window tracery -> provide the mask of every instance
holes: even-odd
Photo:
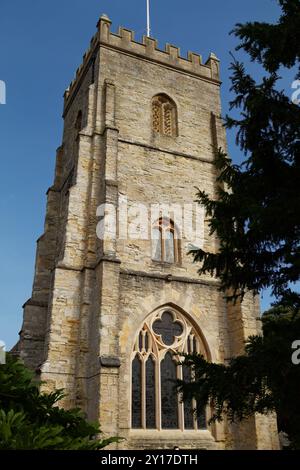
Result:
[[[132,428],[139,429],[168,429],[197,430],[206,428],[206,411],[197,416],[194,412],[197,406],[195,400],[182,403],[174,387],[174,380],[179,379],[192,380],[192,375],[190,367],[180,365],[181,353],[200,353],[206,357],[205,347],[199,335],[188,319],[175,309],[170,307],[155,312],[147,318],[136,339],[132,354]]]

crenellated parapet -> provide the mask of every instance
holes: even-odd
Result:
[[[203,63],[201,55],[189,51],[186,58],[182,57],[180,53],[180,48],[170,44],[166,44],[164,50],[158,49],[158,41],[152,37],[143,36],[142,42],[135,41],[135,35],[134,31],[120,27],[117,34],[111,32],[111,21],[107,15],[102,15],[97,24],[97,31],[91,40],[89,50],[84,54],[82,65],[77,69],[75,77],[65,92],[64,96],[66,105],[73,94],[94,57],[96,52],[100,46],[116,50],[123,53],[142,57],[146,60],[152,61],[168,67],[180,69],[182,71],[216,83],[220,83],[220,69],[219,60],[212,52],[205,63]]]
[[[90,63],[94,56],[97,50],[99,43],[99,36],[97,32],[92,38],[90,42],[90,46],[88,50],[84,53],[83,58],[82,64],[77,68],[74,79],[71,82],[67,89],[66,89],[64,94],[65,104],[65,106],[67,102],[69,97],[71,96],[82,77],[85,73],[87,68],[89,67]]]
[[[212,53],[205,64],[203,63],[201,55],[189,51],[186,59],[180,55],[180,48],[170,44],[165,44],[165,50],[158,49],[158,40],[143,35],[142,43],[135,41],[135,33],[131,30],[120,27],[117,34],[110,32],[111,23],[110,19],[104,14],[98,22],[98,27],[100,43],[119,50],[139,56],[143,56],[147,59],[173,67],[177,67],[184,71],[199,75],[208,79],[219,80],[219,59]]]

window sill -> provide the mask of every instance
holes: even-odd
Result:
[[[184,440],[182,441],[198,438],[202,438],[200,439],[216,442],[209,429],[200,430],[184,430],[175,429],[165,430],[137,429],[130,429],[129,431],[128,438],[135,439],[164,439],[173,441],[174,440]]]
[[[152,259],[151,261],[152,265],[158,267],[171,269],[169,268],[173,267],[182,267],[182,264],[179,262],[170,263],[161,261],[159,261]]]
[[[153,434],[162,433],[168,434],[169,433],[174,434],[172,433],[186,434],[203,433],[212,435],[208,429],[202,429],[196,430],[190,429],[186,430],[176,429],[160,429],[162,430],[154,429],[145,429],[131,428],[130,430],[130,434],[138,433],[139,434],[142,432],[146,434],[153,433]]]
[[[171,141],[175,141],[177,140],[179,136],[178,134],[174,135],[170,135],[157,132],[153,131],[152,134],[153,138],[156,140],[165,140],[166,142]]]

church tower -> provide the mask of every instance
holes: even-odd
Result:
[[[218,250],[217,240],[209,236],[209,230],[200,207],[194,203],[196,186],[212,195],[216,194],[216,171],[213,164],[214,152],[219,147],[226,148],[226,140],[221,121],[219,60],[213,53],[204,64],[200,55],[190,52],[184,59],[177,47],[167,44],[164,50],[159,50],[156,39],[144,37],[142,43],[135,41],[132,31],[120,27],[118,34],[111,33],[111,20],[104,14],[75,77],[64,95],[64,124],[63,141],[57,152],[54,183],[47,192],[47,210],[44,234],[38,239],[35,272],[32,296],[24,305],[24,318],[19,344],[20,354],[26,364],[39,372],[47,390],[63,388],[67,394],[62,404],[66,407],[80,406],[90,420],[99,421],[104,434],[126,437],[118,448],[139,449],[151,448],[244,449],[275,449],[278,445],[275,418],[256,416],[241,425],[220,424],[208,425],[210,410],[206,410],[196,419],[192,412],[195,403],[182,404],[174,392],[169,379],[182,378],[189,379],[190,372],[178,365],[175,353],[199,351],[210,360],[221,363],[242,352],[246,338],[260,330],[258,300],[250,296],[242,304],[228,305],[219,289],[219,280],[200,276],[188,253],[189,243],[202,243],[205,249]]]

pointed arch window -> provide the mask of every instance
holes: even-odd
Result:
[[[132,399],[131,412],[132,428],[139,429],[170,429],[195,430],[206,429],[206,409],[196,415],[194,411],[197,407],[195,400],[182,403],[174,387],[174,380],[179,379],[192,380],[192,374],[189,367],[180,365],[180,353],[200,353],[207,357],[205,347],[200,337],[186,317],[172,308],[160,310],[149,316],[136,338],[132,354]]]
[[[155,96],[152,101],[152,123],[153,131],[159,134],[174,137],[178,135],[177,112],[176,105],[173,100],[166,95],[161,94]]]
[[[155,223],[152,229],[152,260],[173,264],[171,263],[178,263],[180,260],[180,242],[179,235],[172,220],[164,218],[160,218],[157,223]]]

